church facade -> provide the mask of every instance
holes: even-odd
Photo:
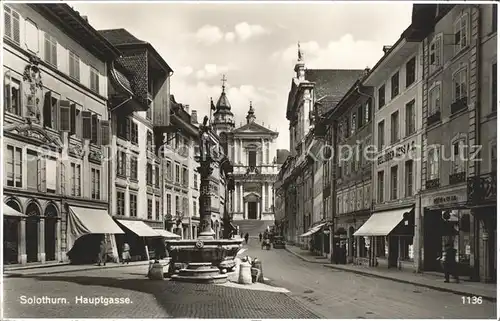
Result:
[[[227,154],[234,167],[234,174],[235,188],[229,208],[229,213],[235,221],[244,220],[253,220],[274,221],[274,205],[275,195],[273,186],[279,169],[276,159],[276,141],[279,133],[268,128],[263,123],[258,125],[254,107],[251,102],[246,118],[246,124],[235,128],[234,115],[223,85],[221,94],[215,106],[213,125],[218,135],[224,137],[227,144]]]

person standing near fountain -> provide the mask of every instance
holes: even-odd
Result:
[[[245,241],[245,244],[248,244],[249,235],[247,232],[244,237]]]

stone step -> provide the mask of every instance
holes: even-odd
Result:
[[[191,269],[187,268],[185,269],[181,269],[178,274],[178,275],[187,276],[196,276],[200,275],[206,276],[215,275],[219,275],[221,274],[219,269],[218,268],[206,269]]]
[[[227,275],[225,274],[220,274],[216,275],[199,275],[193,276],[173,275],[170,280],[182,282],[197,283],[216,283],[218,284],[227,282]]]

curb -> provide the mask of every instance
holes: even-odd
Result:
[[[101,267],[97,266],[88,266],[77,269],[67,270],[45,271],[23,273],[19,273],[15,270],[11,271],[3,271],[3,278],[11,278],[27,276],[45,275],[56,274],[76,272],[103,269],[111,269],[115,268],[124,267],[128,265],[114,265],[112,266]],[[128,267],[133,266],[149,265],[149,261],[145,262],[139,262],[135,264],[129,264]],[[44,267],[40,267],[40,269],[44,270]],[[25,270],[33,270],[33,268]]]
[[[466,296],[477,296],[477,293],[457,290],[440,287],[401,279],[383,275],[375,274],[368,272],[348,269],[318,262],[312,261],[288,249],[286,250],[304,261],[312,263],[319,263],[328,268],[349,272],[361,275],[379,278],[389,280],[396,282],[418,286],[423,287],[442,292],[446,292]],[[496,297],[480,295],[483,299],[488,301],[496,303]]]
[[[290,292],[288,293],[281,293],[284,294],[294,301],[303,308],[303,309],[307,311],[318,318],[319,319],[327,319],[326,317],[315,311],[314,311],[299,299],[296,297]]]
[[[311,263],[320,264],[326,264],[322,262],[313,261],[315,260],[310,260],[306,258],[301,255],[294,252],[287,247],[285,247],[285,250],[294,255],[300,259],[307,262]]]

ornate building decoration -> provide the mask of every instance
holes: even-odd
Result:
[[[39,63],[39,58],[35,56],[31,56],[29,62],[25,67],[23,75],[24,89],[24,94],[26,97],[26,106],[27,116],[31,121],[39,124],[41,120],[40,105],[41,99],[43,92],[43,86],[40,68],[38,67]]]

